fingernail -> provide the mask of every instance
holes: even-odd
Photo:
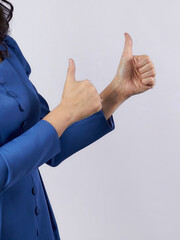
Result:
[[[69,63],[71,66],[71,62],[72,64],[70,57],[69,59]]]

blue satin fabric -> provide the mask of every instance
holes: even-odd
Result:
[[[52,167],[58,166],[61,162],[80,150],[89,145],[113,130],[115,127],[113,116],[106,120],[102,110],[84,119],[74,123],[66,129],[59,138],[53,125],[42,118],[50,112],[48,104],[29,79],[31,68],[29,64],[23,55],[16,41],[9,35],[7,35],[4,42],[8,48],[10,56],[6,58],[0,65],[0,240],[49,240],[60,239],[58,228],[48,196],[46,191],[38,168],[44,163]],[[2,44],[1,49],[5,49]]]

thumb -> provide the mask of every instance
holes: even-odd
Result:
[[[76,69],[74,61],[71,57],[69,60],[69,64],[67,72],[67,80],[65,80],[69,82],[70,81],[74,81],[75,79],[75,71]]]
[[[123,52],[122,56],[128,58],[132,58],[133,55],[132,50],[132,39],[128,33],[124,33],[125,39],[124,49]]]

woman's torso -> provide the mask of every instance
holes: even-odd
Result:
[[[39,170],[35,169],[20,180],[0,195],[0,240],[35,240],[33,239],[47,240],[60,239],[55,219]],[[21,56],[20,62],[15,52],[16,48],[15,42],[8,36],[4,43],[7,43],[9,53],[11,54],[11,58],[5,58],[0,64],[0,146],[17,137],[40,120],[40,102],[36,92],[31,82],[28,77],[25,66],[29,70],[29,66],[25,59]],[[22,149],[22,151],[26,151],[26,149]]]

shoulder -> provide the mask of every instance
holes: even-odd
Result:
[[[5,39],[4,40],[4,41],[8,46],[13,47],[18,46],[19,47],[17,43],[14,38],[9,35],[6,35]]]
[[[29,76],[31,72],[31,68],[27,60],[23,54],[17,42],[12,36],[8,35],[7,34],[3,42],[13,51],[23,66],[25,70],[27,75]]]

